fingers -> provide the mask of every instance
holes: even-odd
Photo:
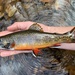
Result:
[[[52,48],[56,48],[69,50],[75,50],[75,43],[61,43],[61,45],[56,47],[52,47]]]
[[[2,51],[0,54],[1,57],[4,57],[13,55],[21,53],[20,51],[16,52],[18,51]]]
[[[0,32],[0,36],[3,36],[14,32],[8,31],[7,30],[5,31]]]
[[[11,31],[22,30],[28,29],[34,22],[26,21],[28,22],[16,22],[7,28],[7,30]]]
[[[1,57],[5,57],[18,54],[21,53],[31,53],[33,51],[4,51],[0,50],[0,55]]]

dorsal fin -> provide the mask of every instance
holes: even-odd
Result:
[[[39,24],[35,23],[33,24],[28,28],[31,30],[35,30],[43,32],[43,30]]]

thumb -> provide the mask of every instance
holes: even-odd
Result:
[[[18,25],[18,22],[15,22],[15,23],[8,27],[7,26],[7,30],[12,31],[20,30],[21,28],[20,22]]]
[[[31,49],[30,51],[4,51],[0,52],[0,56],[3,57],[5,57],[18,54],[21,53],[32,53]]]
[[[33,23],[33,22],[28,21],[26,22],[16,22],[10,26],[6,28],[8,29],[7,30],[11,31],[24,30],[28,29]]]

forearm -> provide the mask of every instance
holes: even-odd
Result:
[[[58,33],[62,34],[72,30],[74,27],[72,26],[70,27],[49,27],[48,31],[52,32],[53,33]]]
[[[44,31],[47,32],[54,33],[58,33],[62,34],[71,30],[75,27],[75,26],[62,27],[57,27],[51,26],[47,26],[43,24],[40,24]]]

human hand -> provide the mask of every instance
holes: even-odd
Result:
[[[22,30],[26,30],[33,24],[35,23],[33,22],[28,21],[26,22],[16,22],[12,25],[6,28],[8,29],[5,31],[0,32],[0,36],[2,36],[13,33],[14,32]],[[28,53],[32,51],[28,50],[30,51],[12,51],[4,50],[0,50],[0,56],[3,57],[4,57],[17,54],[22,53]],[[47,27],[45,25],[41,24],[41,26],[45,31]]]
[[[0,36],[1,36],[5,35],[10,34],[17,31],[24,30],[28,29],[33,23],[34,25],[34,22],[26,21],[28,22],[16,22],[12,25],[8,27],[6,31],[4,31],[0,32]],[[43,28],[43,30],[46,32],[55,33],[53,32],[60,33],[58,32],[63,33],[64,33],[71,30],[73,27],[72,26],[70,27],[65,28],[67,27],[52,27],[46,26],[42,24],[39,25]],[[0,56],[3,57],[13,55],[20,53],[27,53],[32,51],[12,51],[0,50]],[[74,48],[75,44],[75,43],[70,44],[71,47],[67,47],[70,45],[66,43],[62,43],[61,46],[57,47],[60,48],[67,49],[71,49],[75,50],[75,46]]]

